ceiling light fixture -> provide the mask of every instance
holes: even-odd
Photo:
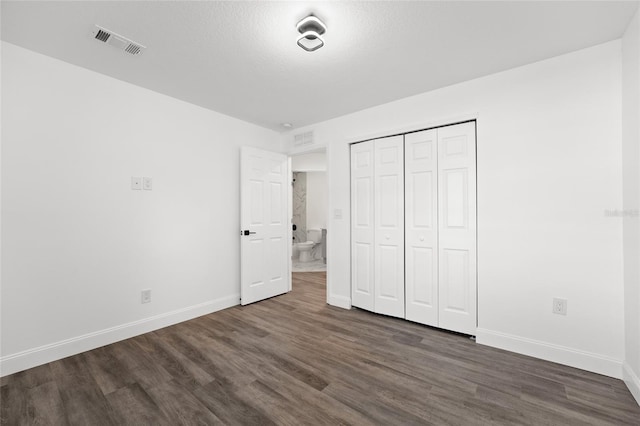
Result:
[[[326,32],[326,26],[320,19],[312,15],[310,15],[298,22],[296,28],[300,35],[297,40],[297,44],[306,51],[311,52],[317,50],[323,46],[324,46],[324,41],[321,36]]]

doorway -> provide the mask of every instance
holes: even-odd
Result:
[[[291,168],[292,184],[291,209],[292,225],[291,270],[293,274],[312,272],[320,272],[325,273],[327,268],[327,256],[326,252],[328,203],[327,182],[327,172],[326,152],[323,150],[291,156]]]

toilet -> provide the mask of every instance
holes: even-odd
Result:
[[[321,241],[322,234],[320,229],[309,229],[307,232],[307,241],[302,243],[298,243],[297,247],[299,251],[299,258],[300,262],[308,262],[313,260],[311,254],[312,250],[315,245]]]

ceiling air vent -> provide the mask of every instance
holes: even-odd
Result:
[[[314,143],[314,135],[312,130],[308,132],[295,135],[294,136],[294,146],[297,147],[311,145]]]
[[[95,36],[95,38],[101,41],[106,42],[110,35],[109,33],[104,31],[101,29],[100,28]]]
[[[111,31],[96,25],[92,31],[91,36],[97,40],[110,45],[116,48],[132,55],[136,55],[141,54],[146,47],[127,38],[117,34]]]

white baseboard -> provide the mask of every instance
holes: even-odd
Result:
[[[83,352],[110,344],[172,325],[234,306],[239,304],[240,296],[236,294],[196,305],[106,329],[83,335],[9,355],[0,358],[0,376],[5,376]]]
[[[512,335],[485,329],[477,329],[476,339],[477,343],[502,349],[569,366],[620,379],[622,379],[622,360],[616,359],[602,355],[576,349]]]
[[[627,362],[624,362],[623,367],[623,379],[625,383],[634,397],[637,403],[640,405],[640,379],[636,373],[631,369]]]
[[[351,299],[345,296],[329,295],[328,300],[328,304],[334,306],[339,307],[345,309],[351,309]]]

